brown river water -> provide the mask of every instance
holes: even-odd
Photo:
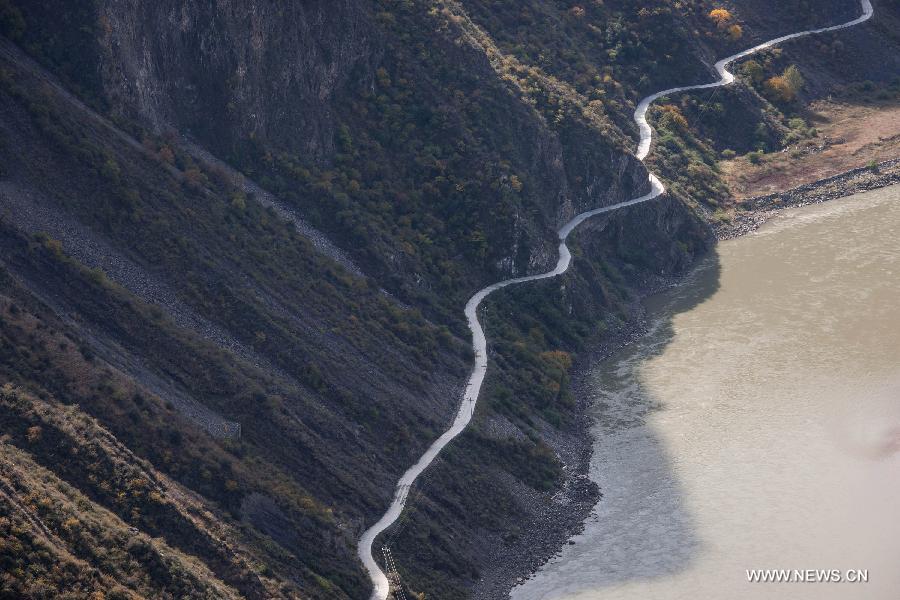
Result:
[[[900,185],[814,206],[786,211],[752,235],[725,242],[681,286],[648,300],[649,335],[593,368],[590,374],[596,423],[591,475],[604,493],[584,531],[533,578],[513,590],[512,599],[646,600],[667,599],[900,599]],[[784,569],[792,582],[748,582],[748,569]]]

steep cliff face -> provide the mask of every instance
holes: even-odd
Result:
[[[371,86],[382,49],[370,6],[348,0],[281,3],[209,0],[192,2],[97,2],[102,84],[113,115],[144,123],[159,133],[170,127],[197,137],[215,151],[227,155],[238,142],[255,136],[316,161],[333,155],[336,121],[334,108],[337,98]]]
[[[553,230],[576,210],[625,199],[645,178],[639,165],[621,152],[622,136],[604,113],[566,82],[511,60],[467,14],[464,4],[316,2],[275,5],[251,2],[127,3],[99,1],[73,15],[67,6],[24,7],[27,45],[72,82],[78,82],[113,119],[158,135],[171,131],[189,135],[281,195],[351,251],[360,262],[406,300],[429,295],[454,293],[460,286],[435,286],[451,261],[466,267],[454,269],[456,276],[470,277],[469,290],[492,278],[544,267],[555,247]],[[66,28],[58,15],[80,23],[78,39],[88,70],[61,59],[53,30]],[[422,245],[422,223],[429,241]]]

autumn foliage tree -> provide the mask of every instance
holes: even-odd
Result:
[[[659,107],[661,114],[659,123],[661,128],[669,130],[685,131],[688,127],[688,122],[678,107],[672,104],[668,104]]]
[[[805,84],[805,81],[799,69],[796,65],[791,65],[784,71],[783,75],[789,87],[794,93],[795,95],[801,91]]]
[[[783,102],[790,102],[794,101],[804,85],[804,79],[796,65],[790,65],[782,74],[772,77],[765,82],[765,88],[770,95]]]
[[[783,76],[779,75],[769,78],[765,83],[765,88],[770,95],[779,100],[785,102],[789,102],[795,100],[795,95],[788,86],[787,82]]]
[[[727,9],[721,8],[715,8],[708,14],[708,18],[715,23],[718,29],[727,33],[729,38],[733,41],[739,40],[743,35],[743,28],[738,24],[733,22],[733,16]]]
[[[711,10],[708,16],[720,29],[724,29],[726,26],[733,18],[731,14],[727,9],[721,8]]]

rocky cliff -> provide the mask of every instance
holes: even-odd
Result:
[[[335,153],[336,104],[339,99],[371,87],[384,49],[371,6],[354,2],[207,2],[102,2],[97,4],[99,62],[102,91],[113,115],[140,122],[159,134],[171,128],[195,136],[215,151],[226,153],[238,143],[252,137],[300,154],[311,161],[328,159]]]

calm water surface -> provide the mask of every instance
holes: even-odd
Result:
[[[900,597],[900,185],[813,207],[788,211],[755,234],[724,243],[685,285],[650,301],[651,334],[595,368],[591,375],[597,424],[592,476],[605,493],[583,533],[533,579],[513,591],[513,599],[664,599],[749,598],[804,599],[855,598],[895,600]],[[869,583],[748,583],[747,569],[868,569]]]

